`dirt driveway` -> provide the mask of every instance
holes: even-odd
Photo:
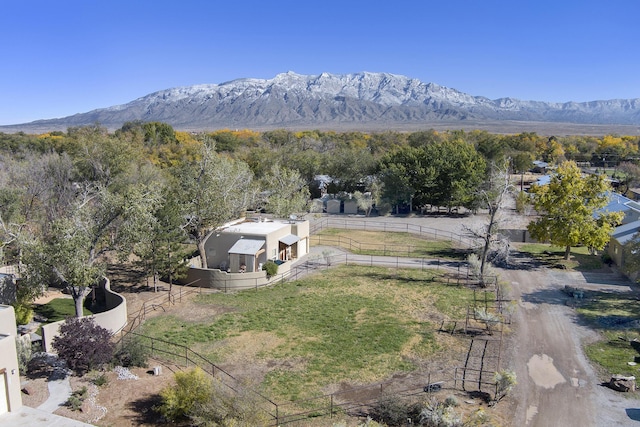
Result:
[[[580,273],[542,268],[534,270],[501,270],[502,280],[511,284],[511,297],[518,301],[516,333],[512,337],[507,356],[517,374],[518,382],[514,396],[517,403],[514,426],[621,426],[640,425],[640,401],[611,390],[601,385],[604,378],[599,378],[582,351],[583,343],[596,340],[598,336],[594,331],[580,324],[572,308],[566,305],[567,297],[560,289],[565,285],[591,289],[614,286],[627,291],[631,285],[615,273],[601,274],[591,274],[588,280]]]

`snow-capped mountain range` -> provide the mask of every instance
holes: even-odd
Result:
[[[449,88],[399,75],[367,72],[339,75],[324,73],[317,75],[302,75],[287,71],[270,79],[239,79],[219,84],[206,84],[162,90],[137,99],[126,104],[100,109],[63,118],[37,121],[26,124],[34,128],[65,129],[70,126],[78,126],[98,123],[112,129],[120,128],[124,122],[136,120],[167,122],[177,129],[192,130],[211,130],[223,128],[251,128],[258,129],[291,128],[366,128],[370,125],[398,127],[405,125],[421,125],[426,128],[436,123],[495,122],[509,121],[598,125],[640,125],[640,99],[620,99],[586,102],[555,103],[502,98],[493,100],[480,96],[474,96]]]

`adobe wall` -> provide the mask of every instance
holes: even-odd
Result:
[[[126,299],[121,295],[115,292],[110,289],[110,281],[105,277],[99,286],[103,287],[105,294],[106,311],[89,316],[94,318],[95,324],[109,330],[113,334],[117,333],[127,325],[127,310]],[[42,326],[43,337],[43,349],[47,352],[54,352],[51,345],[53,340],[59,333],[60,326],[64,321],[50,323]]]

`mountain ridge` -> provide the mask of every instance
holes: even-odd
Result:
[[[434,83],[425,83],[417,79],[395,74],[365,72],[346,74],[333,74],[303,75],[288,71],[269,79],[241,78],[217,84],[201,84],[160,90],[138,98],[130,102],[61,118],[41,120],[16,125],[0,126],[0,130],[15,128],[50,128],[54,130],[97,123],[111,129],[116,129],[126,122],[136,120],[165,122],[180,130],[213,130],[223,128],[252,128],[259,129],[315,127],[319,128],[372,127],[398,128],[478,125],[491,123],[518,122],[545,125],[562,124],[637,128],[640,124],[640,98],[563,103],[521,100],[509,97],[492,100],[486,97],[472,95]]]

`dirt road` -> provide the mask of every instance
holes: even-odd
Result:
[[[565,285],[594,289],[601,287],[615,286],[621,290],[629,289],[629,284],[614,273],[589,275],[586,280],[582,273],[545,269],[530,270],[501,270],[501,277],[503,281],[511,284],[511,297],[518,301],[518,309],[516,313],[516,331],[507,347],[507,358],[517,373],[518,383],[515,392],[517,404],[514,426],[627,426],[640,425],[640,400],[633,399],[604,387],[582,351],[582,343],[597,339],[596,332],[578,323],[573,309],[566,305],[567,296],[559,290]]]

